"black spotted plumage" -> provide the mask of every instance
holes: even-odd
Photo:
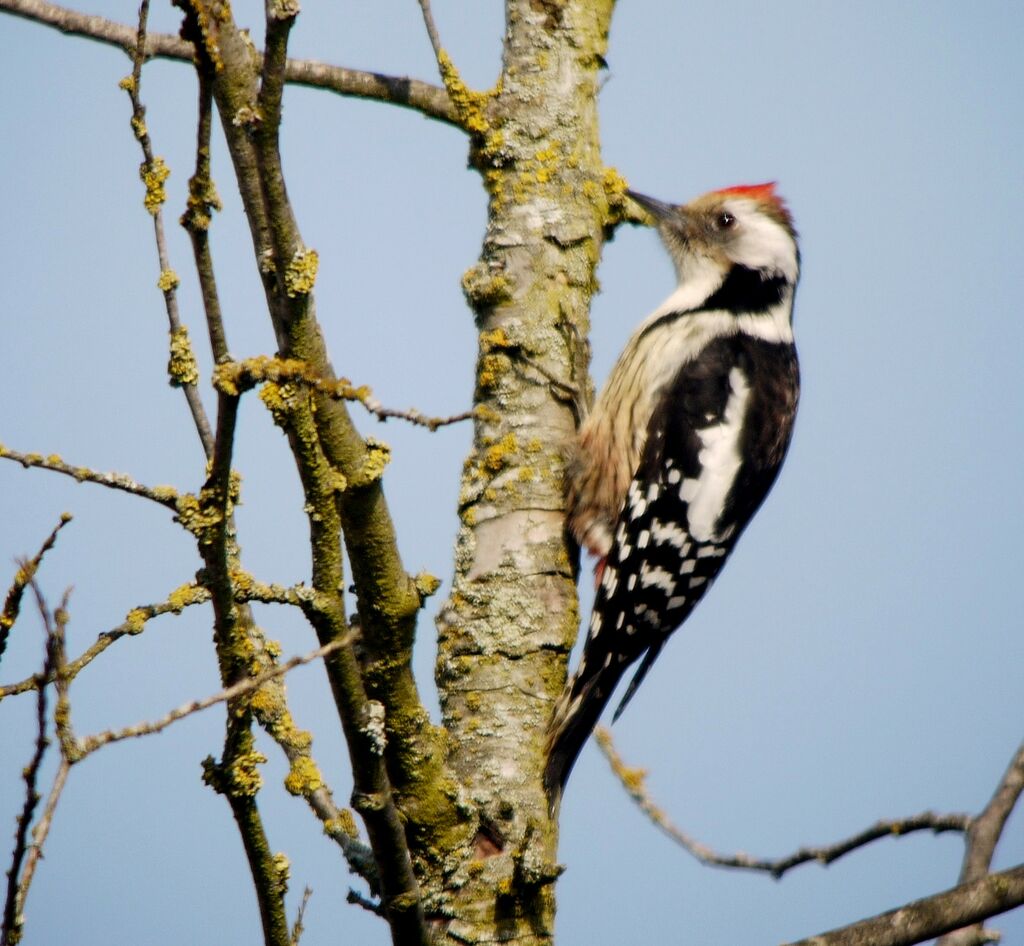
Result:
[[[795,349],[791,343],[766,341],[742,332],[717,338],[681,368],[659,398],[651,418],[641,461],[631,484],[601,574],[583,659],[560,705],[565,715],[549,749],[545,779],[550,797],[556,798],[580,750],[627,667],[643,658],[614,716],[622,712],[670,634],[682,623],[710,587],[743,530],[773,485],[789,444],[799,393],[799,374]],[[685,484],[709,473],[701,452],[722,428],[735,431],[738,468],[725,478],[730,485],[712,514],[680,496]],[[701,530],[690,520],[699,513],[703,521]]]

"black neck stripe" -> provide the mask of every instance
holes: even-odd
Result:
[[[642,335],[646,335],[657,327],[680,317],[701,312],[724,311],[734,315],[751,314],[765,314],[775,306],[780,304],[789,283],[783,275],[766,276],[759,270],[737,264],[730,269],[720,287],[700,305],[689,309],[680,309],[665,313],[644,330]]]
[[[786,278],[780,274],[766,276],[762,271],[737,264],[730,269],[719,289],[709,297],[699,309],[706,311],[723,310],[735,314],[759,314],[764,313],[781,302],[787,283]]]

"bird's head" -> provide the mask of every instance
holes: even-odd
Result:
[[[663,241],[674,262],[680,284],[711,266],[724,272],[737,265],[761,272],[764,278],[781,275],[789,284],[795,284],[799,273],[799,253],[792,218],[782,198],[776,193],[774,183],[732,187],[710,192],[684,205],[673,205],[630,191],[629,196],[654,218]]]

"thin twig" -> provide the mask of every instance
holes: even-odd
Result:
[[[20,940],[24,921],[22,907],[24,899],[21,895],[24,877],[22,867],[29,850],[29,831],[40,797],[37,786],[40,770],[50,741],[47,736],[47,702],[45,686],[39,686],[37,693],[37,731],[36,744],[31,760],[22,772],[27,792],[22,810],[18,817],[10,869],[7,874],[8,878],[0,939],[3,946],[12,946]],[[56,664],[56,650],[49,612],[41,595],[33,580],[29,579],[36,593],[37,600],[47,631],[45,656],[41,675],[44,679],[52,673]],[[27,571],[31,564],[24,560],[21,564],[22,571]],[[27,894],[28,883],[23,887]]]
[[[472,409],[444,417],[424,415],[416,409],[400,410],[383,407],[376,399],[369,397],[359,401],[368,412],[376,416],[382,423],[391,418],[402,419],[414,425],[425,427],[434,432],[441,427],[447,426],[473,419],[477,413]]]
[[[149,487],[139,483],[125,474],[113,472],[99,472],[83,466],[75,466],[67,463],[57,455],[43,456],[37,453],[25,453],[14,450],[0,444],[0,459],[7,459],[19,463],[26,468],[38,468],[53,471],[73,478],[79,482],[89,482],[151,500],[166,508],[175,510],[179,493],[173,488],[167,486]]]
[[[419,0],[419,4],[421,8],[425,26],[428,36],[436,58],[440,59],[443,47],[442,46],[436,24],[433,17],[430,0]]]
[[[159,287],[163,295],[171,338],[171,381],[182,389],[207,460],[213,455],[213,435],[207,415],[197,388],[198,374],[186,331],[181,322],[176,293],[178,280],[171,267],[163,222],[162,206],[164,199],[163,179],[167,172],[162,160],[155,157],[145,121],[146,110],[140,99],[141,76],[147,32],[149,0],[141,0],[131,79],[122,83],[129,96],[132,106],[131,126],[142,151],[144,159],[141,172],[146,185],[146,208],[153,218],[155,240],[160,271]]]
[[[236,699],[249,693],[270,681],[286,674],[295,668],[324,657],[351,643],[351,637],[332,641],[304,655],[294,657],[258,676],[245,678],[237,683],[205,698],[189,702],[169,712],[158,720],[140,723],[114,731],[109,730],[77,741],[77,761],[104,746],[111,743],[157,733],[183,718],[211,707],[219,703]]]
[[[313,892],[312,888],[307,885],[304,889],[303,894],[291,932],[291,946],[299,946],[299,942],[304,929],[303,921],[306,909]]]
[[[59,532],[72,518],[71,514],[65,513],[32,559],[20,563],[17,572],[6,597],[3,609],[0,613],[0,658],[2,658],[6,648],[10,631],[16,621],[19,614],[21,602],[25,589],[36,573],[46,553],[54,546]]]
[[[28,893],[37,865],[42,856],[43,848],[51,827],[56,808],[66,783],[70,765],[67,759],[62,758],[42,813],[32,833],[32,844],[29,849],[18,893],[18,914],[23,913]]]
[[[937,833],[952,831],[966,832],[971,818],[963,813],[939,814],[928,811],[902,819],[881,820],[853,836],[832,844],[816,847],[805,846],[790,855],[776,859],[755,858],[744,853],[728,855],[719,853],[691,837],[676,826],[651,798],[644,783],[645,771],[627,766],[617,752],[607,729],[599,727],[595,731],[596,742],[625,789],[641,809],[656,826],[698,860],[706,865],[767,873],[777,879],[796,866],[813,861],[826,866],[845,855],[880,838],[901,836],[918,831],[927,830]]]
[[[291,59],[286,65],[285,78],[288,83],[331,91],[344,96],[380,101],[408,108],[450,125],[459,126],[455,110],[445,89],[419,80],[339,67],[313,60]],[[130,55],[134,53],[136,32],[134,28],[97,16],[92,16],[42,0],[0,0],[0,10],[57,29],[66,34],[81,36],[117,47]],[[192,63],[194,56],[192,44],[170,34],[149,34],[146,41],[145,59],[159,58]]]

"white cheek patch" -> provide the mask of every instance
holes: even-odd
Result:
[[[742,462],[739,446],[750,395],[750,387],[744,373],[735,366],[729,373],[730,392],[722,423],[696,431],[703,446],[699,453],[700,474],[697,478],[684,480],[680,495],[688,504],[688,524],[690,534],[699,542],[706,543],[716,539],[715,529]]]
[[[795,244],[789,233],[776,221],[762,213],[747,200],[728,201],[726,206],[737,218],[740,225],[736,239],[727,251],[730,258],[735,262],[754,269],[777,272],[783,275],[791,285],[795,285],[798,275],[798,267]]]

